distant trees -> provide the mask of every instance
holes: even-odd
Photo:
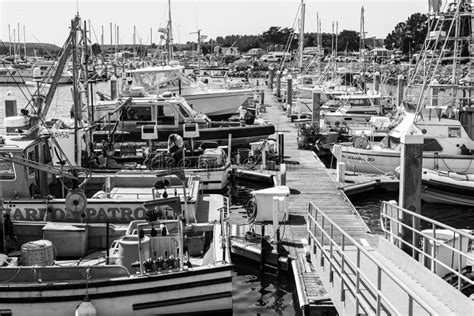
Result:
[[[397,24],[392,32],[388,34],[384,41],[385,45],[388,49],[400,49],[404,54],[412,53],[421,49],[427,34],[427,20],[428,18],[426,14],[416,13],[410,16],[405,22],[401,22]]]

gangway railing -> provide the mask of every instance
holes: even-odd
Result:
[[[434,273],[446,279],[459,290],[465,288],[474,286],[474,281],[463,274],[463,265],[469,262],[474,262],[474,254],[468,252],[470,247],[474,244],[474,236],[467,230],[457,229],[403,208],[391,202],[383,202],[381,208],[381,227],[385,237],[400,248],[405,247],[415,257]],[[414,244],[402,237],[409,235]]]
[[[386,268],[362,245],[353,238],[316,206],[311,201],[309,205],[307,227],[309,242],[314,244],[311,250],[314,255],[319,248],[320,254],[320,266],[324,266],[326,260],[329,265],[329,282],[334,283],[334,272],[340,277],[341,282],[339,293],[340,300],[345,302],[347,292],[352,296],[355,302],[356,315],[363,313],[370,315],[394,314],[399,315],[414,315],[414,311],[424,310],[429,315],[439,315],[434,309],[417,294],[402,282],[396,275]],[[406,296],[406,310],[400,310],[400,304],[394,305],[382,290],[383,282],[389,282],[396,285]],[[365,264],[369,261],[376,267],[376,271],[370,271],[371,275],[377,275],[375,284],[361,266],[362,260]],[[355,261],[349,253],[355,251]]]

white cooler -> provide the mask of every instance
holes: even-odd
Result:
[[[280,197],[284,198],[283,207],[280,206],[278,212],[278,218],[279,222],[283,222],[288,220],[289,199],[290,193],[289,187],[285,186],[279,186],[275,187],[259,190],[254,191],[253,196],[254,194],[257,211],[255,221],[259,222],[266,221],[273,221],[273,197]]]

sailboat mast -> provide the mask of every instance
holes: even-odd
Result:
[[[23,35],[24,39],[23,37],[24,43],[24,56],[26,57],[27,54],[26,49],[26,34],[25,25],[23,25]]]
[[[168,22],[168,32],[167,36],[168,48],[168,62],[172,60],[173,52],[173,39],[172,28],[171,9],[171,0],[168,0],[168,4],[169,8],[168,13],[169,13]]]
[[[197,48],[198,68],[200,74],[201,68],[201,32],[200,28],[197,32],[198,38],[197,44]]]
[[[303,0],[301,0],[301,5],[300,24],[299,44],[299,56],[298,65],[301,72],[303,69],[303,55],[304,37],[304,33],[305,13],[305,5]]]
[[[360,49],[359,47],[360,60],[362,63],[362,80],[364,87],[364,92],[366,92],[365,77],[365,36],[364,15],[364,8],[363,5],[361,9],[360,26]]]

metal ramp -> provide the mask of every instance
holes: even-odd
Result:
[[[434,274],[421,263],[415,260],[381,235],[366,234],[353,237],[342,229],[322,211],[311,202],[309,208],[307,226],[310,247],[309,252],[313,264],[340,315],[474,315],[474,305],[472,301],[456,289]]]

